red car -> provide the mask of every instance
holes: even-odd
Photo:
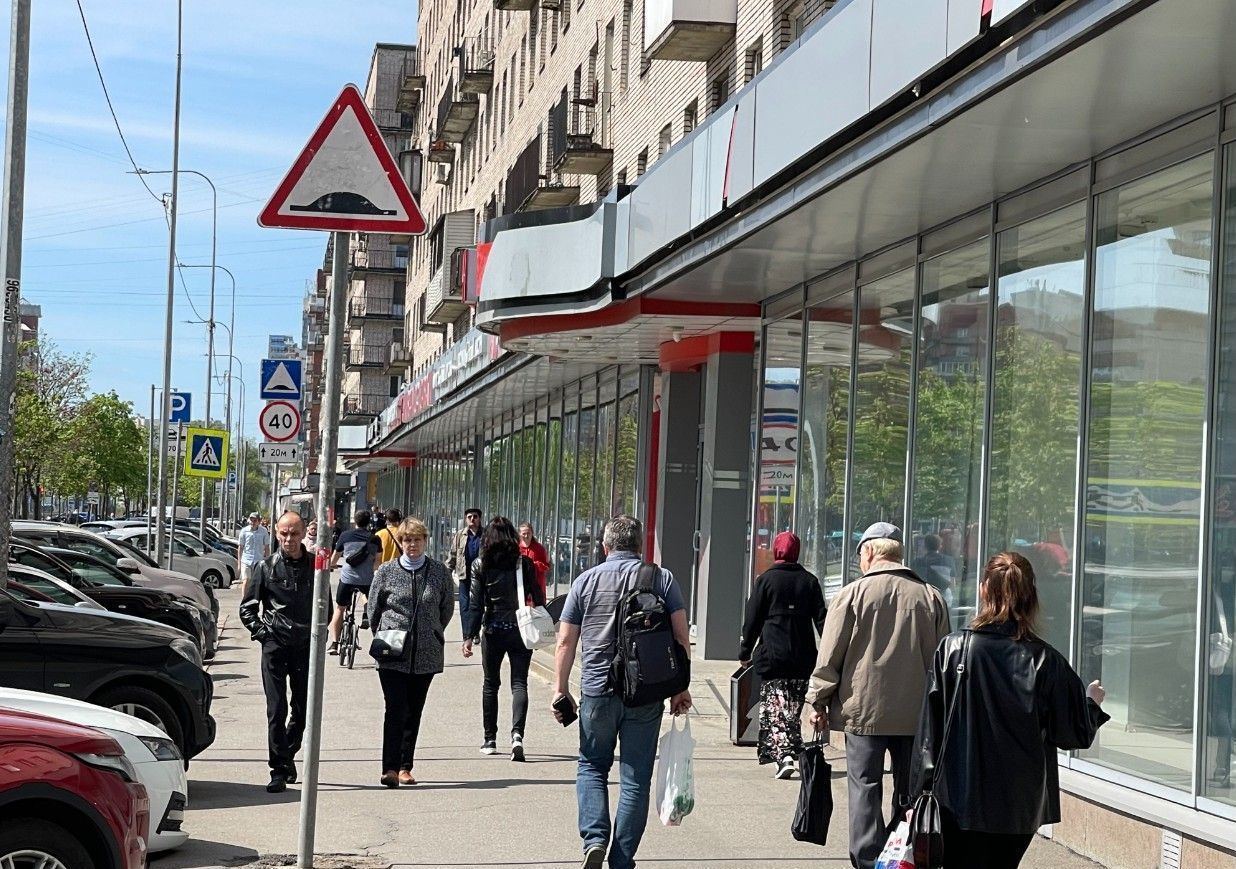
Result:
[[[141,869],[146,866],[150,815],[149,799],[117,741],[99,731],[35,714],[0,709],[0,867],[53,867],[57,869]]]

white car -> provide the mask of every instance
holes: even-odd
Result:
[[[231,583],[232,567],[224,557],[215,558],[202,549],[202,544],[188,542],[179,534],[169,535],[168,542],[172,548],[174,570],[197,578],[203,584],[216,589]],[[125,542],[148,554],[154,549],[153,531],[148,533],[145,527],[133,528],[124,528],[105,533],[104,537]]]
[[[190,837],[182,828],[188,796],[188,781],[183,758],[173,741],[153,724],[108,708],[49,694],[10,688],[0,688],[0,707],[34,713],[103,731],[117,741],[134,767],[139,781],[147,790],[151,807],[148,849],[151,853],[171,850],[183,845]]]

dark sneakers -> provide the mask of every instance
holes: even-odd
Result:
[[[266,787],[266,792],[274,794],[286,791],[287,783],[287,779],[282,772],[272,772],[270,781]]]
[[[606,851],[605,846],[599,844],[595,844],[586,848],[583,859],[582,865],[582,869],[600,869],[604,866],[605,862]]]
[[[287,784],[295,784],[297,781],[297,770],[294,764],[289,763],[284,769],[284,776]]]

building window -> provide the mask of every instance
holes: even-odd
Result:
[[[698,100],[694,100],[684,109],[683,122],[683,132],[685,136],[691,133],[698,124]]]
[[[723,73],[711,82],[710,87],[710,114],[718,110],[728,100],[730,95],[728,73]]]
[[[562,31],[564,34],[570,29],[571,21],[571,5],[570,0],[564,0],[561,12],[561,17]]]
[[[620,83],[623,90],[627,89],[629,85],[629,75],[631,48],[631,34],[632,0],[624,0],[623,10],[621,44],[621,55]]]
[[[626,169],[624,168],[617,173],[616,180],[616,184],[619,186],[626,186],[628,174]]]
[[[805,26],[805,0],[797,0],[781,13],[779,30],[780,36],[780,50],[784,51],[796,40],[801,36]]]
[[[657,158],[659,159],[665,155],[671,147],[672,141],[672,128],[671,124],[666,124],[659,133]]]
[[[743,83],[746,84],[753,80],[763,69],[763,49],[762,38],[755,41],[749,49],[745,52],[744,73]]]
[[[649,158],[649,153],[647,148],[645,148],[637,155],[636,174],[636,179],[640,178],[647,170]]]
[[[389,376],[389,397],[394,398],[399,396],[401,384],[401,378],[398,376]]]

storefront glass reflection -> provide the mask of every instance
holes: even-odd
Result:
[[[989,304],[989,241],[984,239],[922,263],[914,457],[914,477],[911,501],[912,531],[908,536],[907,560],[919,576],[942,591],[956,625],[971,619],[976,601],[977,560]]]
[[[1080,663],[1083,679],[1101,679],[1108,691],[1105,709],[1113,716],[1085,758],[1174,787],[1191,787],[1194,690],[1197,682],[1196,645],[1202,442],[1207,380],[1207,335],[1211,273],[1213,159],[1209,154],[1102,194],[1096,199],[1096,265],[1093,322]]]
[[[988,537],[988,555],[1011,548],[1025,555],[1034,566],[1041,606],[1039,634],[1062,653],[1069,655],[1079,412],[1079,396],[1085,311],[1085,203],[1078,203],[1003,232],[999,238],[999,271],[993,384]]]
[[[760,432],[758,485],[753,562],[754,573],[759,576],[773,564],[772,542],[778,532],[793,530],[795,497],[795,473],[799,436],[799,389],[802,359],[802,319],[800,313],[766,326],[764,333],[763,413]]]

